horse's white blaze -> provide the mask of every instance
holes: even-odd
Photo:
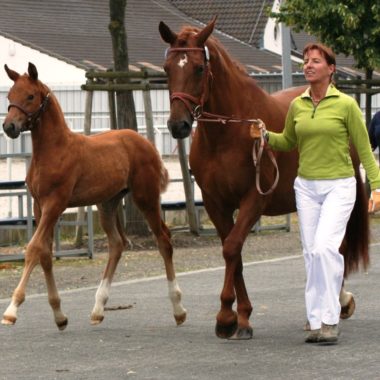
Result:
[[[168,281],[169,297],[172,303],[173,307],[174,315],[178,315],[178,316],[182,315],[186,313],[186,310],[182,305],[181,301],[182,293],[180,289],[176,279],[172,280],[174,281]]]
[[[108,279],[103,279],[100,284],[96,293],[95,298],[95,304],[92,313],[92,315],[103,315],[104,313],[104,307],[108,299],[111,284]]]
[[[178,66],[182,68],[188,63],[188,59],[187,54],[184,54],[183,58],[180,59],[178,63]]]

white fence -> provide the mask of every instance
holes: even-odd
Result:
[[[177,142],[171,137],[166,125],[169,114],[170,106],[169,95],[167,90],[150,90],[155,132],[156,147],[162,155],[173,155],[176,151]],[[64,113],[67,124],[74,131],[83,132],[84,120],[85,100],[86,92],[81,90],[80,87],[56,86],[52,86],[51,89],[57,97]],[[94,133],[110,129],[110,124],[108,105],[108,96],[106,92],[95,91],[93,99],[91,131]],[[20,138],[13,140],[6,139],[1,127],[0,132],[0,159],[2,154],[17,153],[31,153],[31,141],[29,132],[22,134]],[[144,103],[142,91],[134,91],[134,97],[138,127],[141,134],[146,135]],[[281,89],[281,77],[277,75],[258,75],[254,77],[264,89],[270,93]],[[0,118],[1,124],[7,112],[8,101],[7,96],[9,88],[0,87]],[[380,108],[380,94],[372,97],[372,115]],[[298,85],[304,83],[303,74],[295,74],[293,78],[294,85]],[[363,94],[361,97],[361,106],[364,107],[365,101]],[[190,143],[187,140],[187,149]]]

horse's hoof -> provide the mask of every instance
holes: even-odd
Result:
[[[234,322],[226,326],[227,325],[222,325],[218,323],[217,323],[215,328],[215,332],[218,337],[223,339],[227,339],[231,337],[235,334],[238,329],[238,324],[236,319]]]
[[[5,325],[11,326],[15,324],[17,319],[17,318],[13,316],[3,315],[3,318],[1,322],[4,326]]]
[[[352,295],[347,305],[342,306],[341,309],[340,318],[343,319],[347,319],[351,317],[355,310],[356,304],[355,306],[355,301],[353,296]]]
[[[92,316],[91,315],[91,319],[90,321],[91,325],[97,325],[101,323],[104,319],[104,316],[99,315],[95,316],[96,315]]]
[[[242,328],[238,328],[236,332],[229,338],[227,339],[234,340],[248,340],[253,338],[253,330],[251,326],[247,326],[249,327]]]
[[[177,326],[181,325],[185,322],[186,318],[186,313],[184,313],[180,315],[174,315],[174,317],[176,321]]]
[[[60,321],[57,321],[56,324],[59,330],[61,331],[65,330],[68,324],[68,319],[66,318]]]

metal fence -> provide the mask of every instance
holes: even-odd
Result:
[[[153,120],[155,132],[155,139],[157,148],[162,155],[170,155],[175,154],[177,143],[170,135],[165,124],[169,116],[170,104],[168,90],[150,90],[153,115]],[[52,86],[51,88],[58,99],[64,113],[67,124],[73,131],[83,132],[84,120],[85,100],[86,92],[77,87],[67,86]],[[107,92],[95,91],[93,98],[91,129],[93,133],[110,129],[110,123]],[[6,139],[2,130],[0,132],[0,154],[19,153],[23,154],[31,152],[31,140],[29,132],[22,134],[20,138],[15,140]],[[260,86],[268,92],[272,93],[281,89],[282,84],[281,79],[281,75],[275,74],[262,74],[254,76]],[[146,135],[145,122],[145,114],[143,96],[142,91],[133,91],[134,97],[137,121],[139,131],[142,135]],[[3,120],[6,114],[8,102],[6,97],[9,87],[0,87],[0,119]],[[380,109],[380,95],[373,96],[372,109],[373,114]],[[293,75],[293,80],[294,86],[301,85],[305,83],[303,75],[300,73]],[[361,96],[361,106],[364,107],[364,95]]]

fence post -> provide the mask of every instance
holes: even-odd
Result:
[[[92,113],[93,95],[93,91],[86,91],[85,105],[84,126],[84,135],[91,135],[91,119]],[[75,245],[76,247],[80,246],[83,242],[83,224],[85,217],[85,208],[79,206],[77,216],[77,223],[75,235]]]
[[[155,145],[154,125],[153,118],[153,114],[151,98],[150,93],[149,80],[146,79],[141,82],[146,85],[146,89],[143,90],[143,96],[145,115],[146,128],[147,136],[148,140],[150,141]],[[147,77],[147,72],[146,68],[142,68],[141,70]]]
[[[185,143],[183,139],[177,140],[178,146],[178,151],[181,168],[183,179],[184,188],[186,200],[186,208],[188,216],[190,231],[195,234],[199,236],[199,223],[196,212],[194,202],[194,194],[193,187],[189,170],[188,165]]]

